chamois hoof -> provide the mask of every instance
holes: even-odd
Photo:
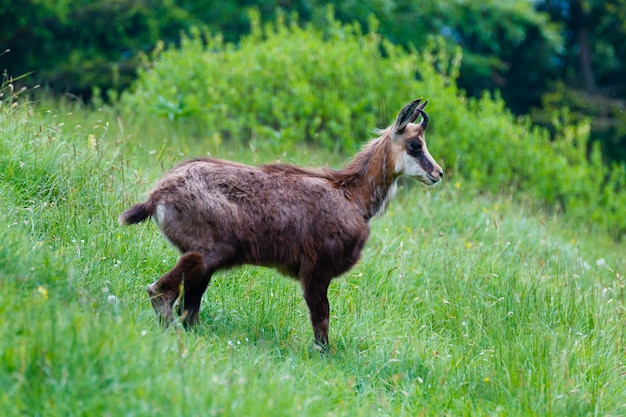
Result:
[[[167,326],[171,325],[174,321],[172,309],[172,305],[174,304],[176,298],[171,294],[163,293],[158,290],[155,283],[154,283],[147,286],[147,291],[150,297],[150,302],[158,317],[162,325]]]
[[[313,350],[318,352],[321,356],[325,356],[329,354],[330,354],[330,346],[327,339],[325,340],[327,341],[318,340],[314,340],[313,349]]]
[[[199,314],[198,310],[183,309],[183,303],[179,303],[177,310],[177,314],[182,325],[184,329],[189,330],[196,326],[199,320],[198,321]]]

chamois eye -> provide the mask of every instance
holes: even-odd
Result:
[[[412,141],[407,143],[407,149],[410,154],[415,155],[421,152],[423,148],[422,143],[419,141]]]

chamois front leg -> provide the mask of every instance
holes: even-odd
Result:
[[[329,301],[327,296],[327,292],[330,281],[330,279],[317,280],[313,279],[312,281],[303,283],[304,297],[310,312],[310,318],[313,330],[316,348],[327,351],[329,342],[328,338],[329,320],[330,314]]]
[[[189,328],[194,326],[197,324],[201,303],[201,299],[209,284],[214,270],[204,271],[204,274],[198,274],[191,276],[186,276],[184,280],[184,290],[182,302],[178,307],[178,313],[183,318],[182,322],[185,328]]]
[[[171,270],[157,281],[147,287],[151,303],[158,317],[164,325],[169,325],[174,322],[174,318],[172,308],[180,294],[180,290],[182,282],[194,281],[202,278],[205,274],[205,269],[202,255],[197,252],[189,252],[182,256],[172,270]]]

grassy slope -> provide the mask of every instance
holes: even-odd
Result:
[[[331,286],[331,355],[321,358],[312,348],[307,312],[296,284],[264,268],[243,268],[217,274],[206,296],[200,327],[195,331],[163,330],[156,324],[143,287],[172,267],[177,254],[165,244],[152,224],[120,229],[115,220],[121,211],[139,198],[161,171],[175,161],[213,149],[213,154],[250,163],[273,160],[276,154],[267,151],[235,150],[185,139],[185,133],[157,123],[141,128],[116,119],[112,113],[29,113],[22,109],[0,116],[0,218],[4,226],[0,236],[0,415],[288,415],[543,415],[626,415],[625,320],[626,246],[585,232],[584,228],[531,212],[507,198],[482,196],[454,177],[432,191],[407,182],[385,217],[373,221],[373,234],[359,266]],[[303,148],[292,156],[279,155],[290,162],[323,161],[329,156]]]

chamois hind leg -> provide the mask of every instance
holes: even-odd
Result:
[[[331,278],[313,277],[313,279],[303,282],[304,298],[309,309],[311,322],[314,335],[315,345],[324,352],[328,347],[328,333],[330,313],[329,301],[327,295],[327,291]]]
[[[174,268],[164,275],[157,281],[147,287],[151,302],[154,309],[163,324],[168,325],[174,322],[174,318],[172,308],[180,293],[181,284],[185,281],[194,281],[205,275],[206,270],[203,260],[203,256],[197,252],[189,252],[180,257]]]

